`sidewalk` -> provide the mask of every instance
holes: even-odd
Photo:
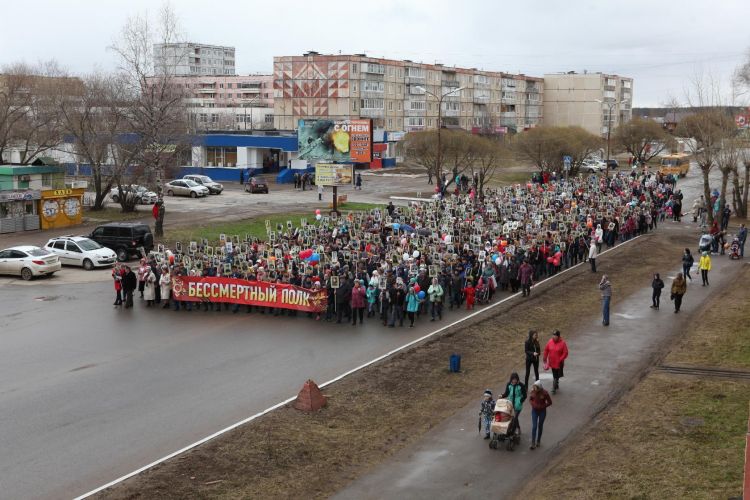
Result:
[[[626,298],[618,297],[615,283],[610,326],[602,327],[600,317],[587,320],[572,339],[566,339],[570,353],[560,391],[552,396],[553,405],[548,409],[541,449],[529,451],[529,436],[531,428],[530,406],[526,403],[519,419],[523,433],[521,444],[515,451],[490,450],[486,441],[477,432],[478,407],[483,387],[477,387],[477,402],[457,411],[455,415],[439,425],[423,440],[398,452],[386,462],[358,479],[334,496],[338,500],[408,498],[413,499],[458,498],[509,498],[547,464],[569,439],[573,439],[611,400],[630,388],[659,356],[665,352],[664,344],[669,343],[712,291],[731,280],[735,266],[744,264],[716,256],[710,276],[711,287],[701,287],[699,274],[689,284],[680,313],[676,315],[669,299],[669,288],[677,269],[669,276],[663,277],[666,287],[662,294],[662,306],[659,311],[651,310],[651,288],[646,288]],[[497,397],[513,370],[524,376],[524,366],[505,369],[499,368],[500,378],[492,389]],[[541,372],[540,376],[546,389],[552,390],[551,372]],[[549,332],[540,332],[542,347],[548,341]]]

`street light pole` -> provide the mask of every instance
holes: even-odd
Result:
[[[612,101],[612,102],[596,99],[596,103],[597,102],[607,105],[608,109],[607,132],[607,142],[605,172],[607,178],[609,178],[610,151],[611,126],[612,124],[611,118],[612,116],[612,111],[615,106],[624,102],[625,101]]]
[[[420,86],[414,87],[431,96],[437,100],[438,106],[438,114],[437,125],[438,129],[437,142],[436,165],[435,167],[436,179],[437,182],[441,182],[442,170],[442,150],[441,141],[442,119],[442,105],[443,99],[451,94],[458,92],[464,89],[466,87],[460,87],[444,93],[439,97],[435,94]],[[441,194],[444,186],[440,186]]]

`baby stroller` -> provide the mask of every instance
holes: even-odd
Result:
[[[497,449],[500,442],[506,442],[506,449],[511,452],[516,445],[520,444],[520,431],[516,423],[515,412],[511,401],[504,399],[497,399],[494,410],[494,418],[490,428],[491,432],[491,439],[488,446],[492,449]]]
[[[739,240],[736,236],[732,242],[729,248],[729,256],[730,260],[739,260],[740,258],[740,245]]]
[[[476,301],[478,304],[483,305],[489,303],[490,288],[485,278],[479,278],[475,291]]]
[[[713,240],[713,236],[709,234],[705,234],[700,237],[699,243],[699,254],[705,251],[710,252]]]

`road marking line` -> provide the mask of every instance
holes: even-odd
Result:
[[[236,428],[252,421],[272,411],[291,403],[296,399],[296,395],[247,418],[233,424],[166,456],[156,460],[138,469],[77,497],[73,500],[82,500],[118,484],[189,450],[203,444]],[[517,292],[495,303],[489,305],[421,337],[401,346],[319,385],[321,389],[374,364],[463,322],[517,297],[522,292]],[[560,272],[549,278],[532,286],[532,289],[582,265],[586,263],[582,262]],[[639,239],[641,234],[616,246],[603,251],[599,256],[621,247],[628,243]]]

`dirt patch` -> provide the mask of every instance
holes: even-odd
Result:
[[[598,280],[602,274],[593,275],[583,266],[567,273],[552,284],[535,288],[530,300],[516,300],[497,308],[492,315],[456,329],[353,375],[323,390],[330,397],[328,406],[317,414],[307,415],[288,407],[282,408],[100,494],[100,498],[292,498],[327,497],[404,446],[418,439],[458,409],[475,400],[485,387],[495,385],[523,360],[523,342],[530,327],[547,333],[558,327],[568,337],[575,337],[575,327],[582,319],[599,314]],[[609,274],[618,296],[628,296],[649,282],[652,269],[672,269],[682,247],[695,239],[691,236],[677,237],[658,233],[649,235],[600,258],[601,271]],[[462,353],[464,371],[458,375],[448,373],[448,358],[453,352]],[[300,384],[306,376],[300,373]]]
[[[744,451],[750,380],[723,379],[656,372],[650,374],[619,402],[600,414],[592,428],[570,444],[548,469],[539,474],[545,479],[529,485],[519,493],[518,498],[573,498],[588,499],[611,498],[727,498],[739,495],[742,487]],[[742,354],[750,333],[745,307],[750,297],[746,284],[750,270],[744,265],[731,285],[708,301],[689,326],[682,340],[666,358],[665,363],[685,365],[689,363],[713,367],[750,369],[750,360]]]

